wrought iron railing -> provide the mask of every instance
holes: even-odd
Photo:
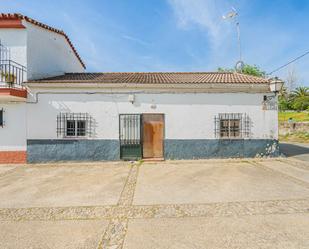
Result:
[[[27,72],[26,67],[12,60],[11,61],[11,56],[10,49],[5,46],[1,44],[1,40],[0,43],[0,87],[21,87],[23,82],[26,81],[26,74]]]
[[[0,60],[0,82],[5,83],[10,87],[21,86],[22,84],[26,79],[26,68],[20,64],[17,63],[11,60]]]

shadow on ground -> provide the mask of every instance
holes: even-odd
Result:
[[[307,145],[300,145],[296,144],[280,143],[280,151],[284,154],[289,157],[291,156],[292,157],[294,156],[308,154],[309,156],[309,146]]]

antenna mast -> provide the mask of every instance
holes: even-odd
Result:
[[[242,72],[243,66],[244,68],[244,63],[242,59],[242,54],[241,37],[240,28],[240,24],[238,20],[238,17],[239,15],[235,8],[232,7],[232,11],[228,12],[224,17],[223,15],[223,19],[228,20],[226,19],[232,20],[235,22],[237,33],[237,38],[239,54],[239,59],[235,66],[236,71],[238,71]]]

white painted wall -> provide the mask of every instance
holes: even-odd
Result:
[[[0,109],[4,108],[4,127],[0,127],[0,151],[26,151],[26,103],[14,103],[4,102],[4,98],[0,98]],[[16,62],[22,65],[27,66],[27,34],[26,29],[0,29],[0,39],[2,44],[10,49],[11,59]]]
[[[2,44],[9,48],[10,48],[11,54],[11,59],[20,64],[24,66],[27,66],[27,33],[26,29],[0,29],[0,39]]]
[[[2,128],[0,125],[0,151],[26,151],[26,111],[26,103],[14,103],[8,104],[0,103],[0,109],[4,108],[4,125]]]
[[[190,94],[183,93],[179,94],[167,93],[140,93],[135,95],[136,102],[132,105],[128,100],[128,94],[63,94],[52,94],[39,94],[39,99],[38,104],[27,104],[28,114],[27,118],[28,128],[28,139],[57,139],[56,128],[56,118],[58,113],[63,112],[88,112],[95,120],[96,132],[93,139],[118,139],[119,135],[118,118],[119,114],[134,113],[161,113],[165,114],[165,138],[170,139],[215,139],[214,126],[215,126],[214,117],[220,113],[247,113],[251,119],[253,126],[251,130],[253,139],[277,139],[278,132],[277,131],[278,124],[277,111],[266,111],[262,110],[263,94],[233,93],[222,93],[218,94],[212,93],[206,93]],[[74,90],[78,92],[84,92],[87,90],[79,89]],[[156,105],[156,109],[150,108],[154,104]],[[32,93],[43,90],[35,89]],[[50,91],[57,92],[57,88]]]
[[[66,72],[83,72],[84,69],[68,43],[62,35],[52,32],[29,23],[25,21],[22,22],[27,29],[0,29],[0,37],[1,43],[10,49],[12,60],[26,67],[27,67],[27,76],[24,78],[33,79],[40,78],[62,74]],[[26,114],[26,103],[10,103],[2,98],[0,104],[0,108],[4,108],[5,112],[5,124],[4,128],[0,128],[0,151],[21,151],[26,150],[27,131]],[[39,120],[39,114],[34,119]]]
[[[16,62],[26,67],[27,67],[27,75],[28,79],[35,79],[59,75],[72,72],[83,72],[85,71],[68,42],[66,40],[64,36],[32,24],[23,20],[23,24],[27,29],[0,29],[0,37],[1,43],[10,49],[11,53],[11,59]]]
[[[65,73],[76,72],[83,72],[84,69],[75,54],[71,47],[66,40],[64,36],[37,26],[23,20],[23,24],[27,27],[27,58],[28,79],[35,79],[47,77],[60,75]]]

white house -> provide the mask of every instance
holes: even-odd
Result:
[[[279,152],[278,145],[278,117],[276,92],[272,88],[276,84],[266,79],[235,73],[204,72],[170,73],[84,73],[84,65],[69,39],[63,32],[52,28],[21,15],[4,15],[0,15],[0,35],[1,43],[10,53],[11,59],[24,66],[27,81],[20,85],[15,76],[14,83],[8,83],[10,79],[7,73],[2,75],[2,87],[0,93],[0,163],[27,161],[31,163],[57,161],[91,161],[147,158],[168,159],[184,159],[277,156]],[[4,73],[4,67],[2,62],[0,70]]]

